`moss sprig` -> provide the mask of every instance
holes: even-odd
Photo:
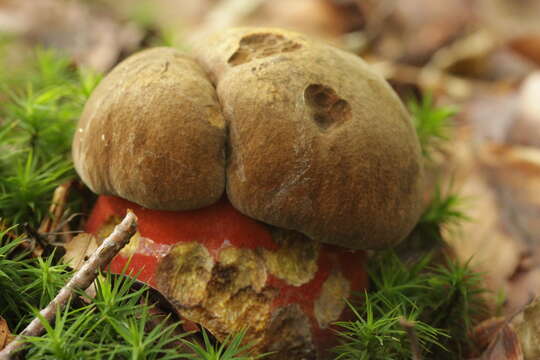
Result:
[[[466,265],[450,260],[442,264],[432,265],[432,256],[426,255],[419,261],[412,264],[406,264],[391,250],[380,253],[369,261],[369,271],[373,289],[361,295],[358,303],[351,307],[356,318],[352,321],[337,323],[342,344],[336,348],[338,359],[412,359],[410,341],[399,321],[402,317],[415,324],[415,329],[423,352],[427,358],[446,359],[460,359],[468,345],[468,336],[474,324],[485,316],[485,305],[483,296],[486,291],[482,288],[480,276]]]
[[[71,304],[61,311],[57,312],[54,323],[42,318],[46,331],[45,335],[38,337],[28,337],[26,359],[48,359],[69,360],[77,358],[84,359],[132,359],[136,360],[169,359],[180,359],[181,352],[171,346],[172,343],[180,341],[187,333],[175,333],[179,323],[169,324],[162,322],[150,326],[152,305],[147,303],[145,299],[147,288],[143,287],[137,290],[132,290],[135,280],[128,277],[113,278],[109,273],[100,277],[96,284],[98,289],[95,298],[87,299],[89,305],[79,306]]]
[[[56,264],[52,261],[53,256],[45,259],[30,257],[28,253],[21,251],[23,240],[22,238],[8,240],[7,234],[11,229],[0,232],[0,288],[2,292],[0,299],[0,316],[6,319],[12,330],[17,331],[25,327],[33,316],[31,309],[45,307],[67,281],[69,274],[66,265]]]
[[[193,354],[185,354],[185,360],[254,360],[264,358],[270,354],[249,355],[249,352],[254,343],[244,344],[245,330],[243,330],[233,336],[229,336],[222,344],[216,344],[212,342],[204,328],[202,332],[203,340],[202,344],[200,344],[182,339],[182,342],[192,350]]]
[[[77,70],[67,58],[51,50],[37,50],[31,68],[27,71],[24,88],[20,86],[21,79],[5,81],[2,90],[3,96],[7,101],[0,112],[0,217],[11,224],[26,223],[36,226],[46,213],[52,191],[61,183],[75,176],[70,156],[71,141],[77,119],[81,112],[85,102],[93,89],[99,82],[100,76],[87,70]]]
[[[420,101],[413,99],[408,102],[408,107],[411,114],[416,131],[420,144],[422,153],[426,159],[431,159],[434,152],[441,150],[441,146],[451,138],[451,119],[457,113],[457,109],[447,106],[439,107],[435,106],[433,98],[431,94],[425,94]]]
[[[336,360],[365,360],[412,359],[410,340],[405,329],[401,324],[401,319],[406,319],[414,325],[419,343],[424,351],[430,352],[432,347],[444,348],[439,339],[448,336],[444,330],[436,328],[418,319],[419,313],[417,308],[407,314],[407,309],[397,304],[392,304],[391,300],[383,298],[381,294],[376,295],[377,299],[373,299],[367,291],[364,295],[364,301],[361,308],[348,304],[355,316],[355,320],[335,323],[339,329],[337,333],[341,341],[341,345],[337,346],[334,350],[336,354]],[[395,306],[388,311],[388,306]]]

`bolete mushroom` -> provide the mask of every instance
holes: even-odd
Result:
[[[363,249],[375,249],[394,245],[407,235],[419,217],[422,167],[418,141],[406,111],[390,87],[358,57],[308,39],[298,34],[275,29],[234,29],[222,33],[197,46],[194,59],[168,48],[149,49],[127,59],[113,70],[95,90],[84,109],[73,143],[74,164],[83,181],[100,196],[87,223],[87,231],[103,237],[130,207],[139,218],[139,231],[110,266],[117,273],[129,262],[128,268],[139,272],[139,279],[157,288],[172,301],[186,319],[199,323],[220,339],[247,328],[246,341],[255,341],[255,351],[273,351],[272,359],[326,359],[325,350],[333,344],[332,323],[347,316],[345,298],[367,286]]]

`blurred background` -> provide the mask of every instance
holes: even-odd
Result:
[[[188,51],[204,34],[239,25],[283,27],[316,37],[360,55],[386,78],[406,102],[429,95],[436,104],[456,108],[448,143],[426,166],[431,182],[442,181],[441,188],[458,192],[464,199],[462,206],[469,219],[458,228],[448,228],[445,235],[454,254],[463,261],[470,261],[474,269],[485,273],[488,288],[505,296],[504,310],[511,313],[540,291],[540,1],[534,0],[151,0],[0,0],[1,76],[14,78],[21,72],[36,47],[53,48],[65,54],[73,63],[105,73],[127,56],[143,48],[154,46],[173,46]]]

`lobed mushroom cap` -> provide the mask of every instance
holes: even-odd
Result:
[[[240,28],[222,32],[197,45],[195,52],[197,62],[171,49],[161,48],[145,51],[129,58],[112,71],[93,93],[84,110],[74,142],[73,153],[76,168],[84,182],[96,193],[115,195],[152,209],[169,210],[187,210],[203,207],[218,201],[225,188],[232,205],[245,215],[274,226],[300,232],[315,240],[354,249],[374,249],[390,246],[398,242],[410,232],[420,216],[422,170],[419,143],[408,114],[397,96],[383,78],[376,74],[357,56],[311,40],[299,34],[276,29]]]
[[[225,182],[224,163],[225,125],[214,89],[201,67],[192,59],[171,48],[157,48],[141,52],[125,60],[103,79],[88,101],[79,122],[73,144],[73,158],[76,169],[84,182],[96,193],[115,195],[147,207],[166,210],[181,210],[203,207],[216,202],[223,194]]]
[[[313,239],[354,249],[381,248],[395,244],[410,232],[420,216],[422,166],[418,140],[410,118],[398,97],[384,79],[375,73],[358,57],[332,47],[312,41],[296,33],[273,29],[242,28],[226,31],[210,38],[196,49],[197,58],[213,78],[229,129],[230,150],[227,166],[227,194],[232,204],[244,214],[272,225],[301,232]]]

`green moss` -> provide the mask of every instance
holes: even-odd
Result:
[[[412,116],[423,154],[426,158],[430,159],[433,153],[439,150],[441,145],[450,139],[450,132],[451,128],[450,119],[457,113],[456,109],[449,107],[435,107],[431,94],[426,94],[421,101],[412,100],[407,103]]]
[[[36,226],[46,214],[54,188],[71,178],[75,177],[70,157],[71,141],[78,117],[88,96],[99,81],[100,77],[88,71],[77,70],[68,59],[52,51],[37,50],[26,75],[26,86],[20,87],[21,79],[4,79],[3,94],[7,101],[0,111],[0,218],[12,224],[27,223]]]

